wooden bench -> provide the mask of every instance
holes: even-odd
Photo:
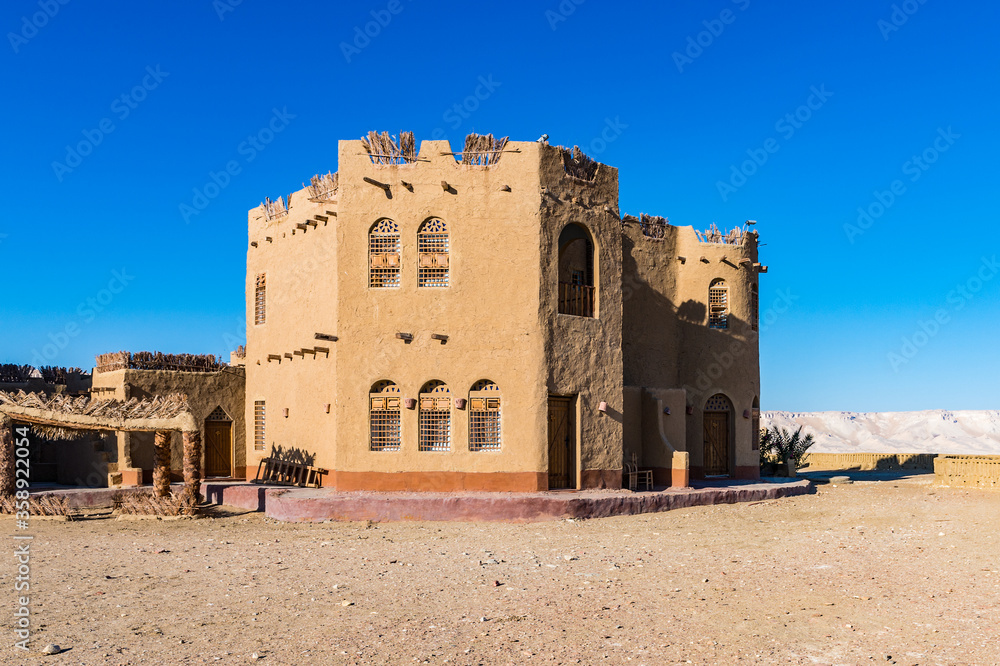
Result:
[[[321,487],[321,476],[328,473],[328,470],[294,462],[286,461],[271,457],[267,457],[260,461],[254,483],[274,485],[288,485],[302,487],[317,488]]]

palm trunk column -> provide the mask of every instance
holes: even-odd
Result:
[[[0,497],[13,497],[15,490],[15,442],[12,419],[4,414],[0,414]]]
[[[171,458],[171,432],[165,431],[156,431],[154,437],[154,464],[153,479],[154,495],[158,497],[166,497],[170,495],[170,475],[172,463]]]
[[[183,454],[184,458],[183,465],[184,483],[183,500],[188,513],[195,513],[201,501],[200,489],[201,481],[201,437],[199,431],[183,432]]]

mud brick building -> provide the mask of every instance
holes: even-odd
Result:
[[[575,149],[470,134],[460,154],[446,141],[422,141],[418,152],[411,133],[393,137],[372,133],[364,140],[339,142],[339,172],[313,178],[311,186],[248,211],[245,458],[248,474],[267,455],[325,468],[322,484],[346,490],[490,490],[523,491],[621,487],[623,463],[632,459],[653,470],[658,483],[682,486],[703,476],[759,477],[755,435],[759,393],[757,322],[758,264],[756,232],[744,226],[726,234],[671,226],[661,217],[620,215],[617,169],[593,161]]]

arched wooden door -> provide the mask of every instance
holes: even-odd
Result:
[[[205,477],[232,477],[233,442],[232,433],[232,421],[220,406],[210,414],[205,423]]]
[[[721,394],[717,394],[709,399],[703,413],[704,443],[704,475],[709,476],[724,476],[730,474],[729,454],[730,430],[730,417],[733,411],[731,403],[727,397]]]

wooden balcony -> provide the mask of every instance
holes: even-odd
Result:
[[[586,317],[594,317],[595,293],[595,288],[588,285],[559,282],[559,313],[563,314]]]

